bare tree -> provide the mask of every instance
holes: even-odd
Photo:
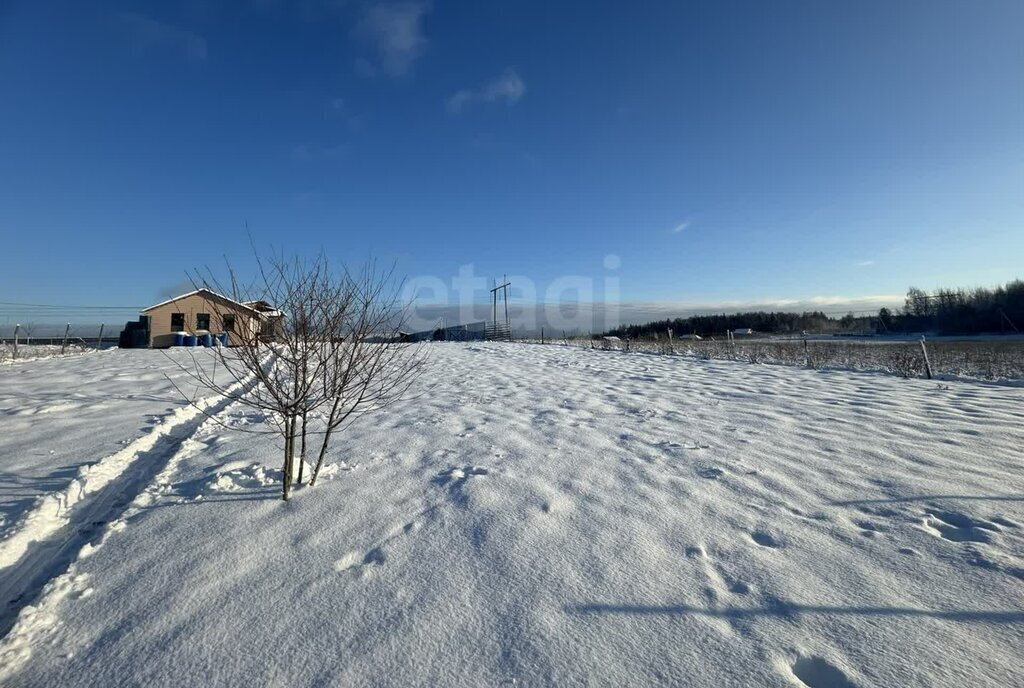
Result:
[[[298,480],[303,481],[308,437],[320,438],[320,446],[308,485],[314,486],[332,442],[345,427],[369,412],[378,411],[401,399],[409,390],[425,361],[422,349],[400,341],[399,332],[405,319],[405,309],[398,299],[401,285],[394,280],[392,271],[380,271],[372,261],[356,273],[333,269],[322,255],[312,260],[288,259],[281,253],[265,259],[257,256],[257,276],[244,286],[228,264],[229,280],[221,282],[208,270],[194,275],[197,288],[205,288],[218,295],[208,297],[218,323],[226,322],[224,316],[237,316],[239,303],[252,310],[251,317],[235,324],[229,340],[235,346],[210,348],[214,365],[201,365],[194,354],[192,368],[182,367],[200,387],[261,411],[283,441],[282,499],[287,500],[296,477],[296,461],[298,457]]]
[[[25,337],[26,344],[32,344],[32,337],[37,328],[37,323],[33,322],[29,322],[29,323],[21,325],[21,332],[24,333]]]
[[[321,414],[324,428],[319,454],[310,479],[310,486],[314,485],[322,467],[332,437],[352,422],[367,413],[383,409],[405,396],[424,362],[422,349],[410,350],[409,346],[399,341],[399,329],[404,319],[396,318],[397,308],[396,291],[387,291],[391,279],[370,263],[357,275],[346,274],[336,297],[347,306],[335,312],[335,328],[339,335],[327,348],[327,364],[323,369],[323,396],[327,412]]]

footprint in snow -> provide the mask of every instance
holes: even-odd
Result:
[[[354,569],[359,570],[381,566],[385,563],[386,559],[384,552],[380,547],[376,547],[362,555],[357,552],[350,552],[334,563],[334,568],[338,573]]]
[[[851,681],[842,670],[821,657],[813,656],[799,656],[790,668],[793,674],[801,683],[809,688],[856,688],[856,684]]]
[[[434,483],[443,486],[459,487],[472,477],[489,475],[489,471],[487,468],[478,466],[466,466],[462,467],[453,467],[439,473],[433,480]]]
[[[884,527],[868,520],[859,520],[854,523],[860,529],[860,533],[863,537],[872,538],[876,536],[876,535],[885,531]]]
[[[450,497],[456,505],[462,508],[468,508],[470,495],[466,488],[466,483],[471,479],[489,475],[489,469],[478,466],[466,466],[464,467],[454,467],[440,473],[431,481],[436,485],[447,488]]]
[[[750,534],[750,538],[759,546],[767,548],[778,548],[782,546],[780,542],[773,536],[771,534],[764,531],[756,531]]]
[[[926,514],[921,524],[927,532],[952,542],[973,542],[988,543],[992,541],[992,533],[1000,532],[1001,528],[994,523],[986,521],[974,519],[968,516],[954,512],[937,512]]]
[[[696,471],[699,476],[706,479],[718,479],[724,475],[724,471],[716,467],[701,467]]]
[[[745,582],[737,580],[731,583],[729,587],[729,591],[735,594],[742,595],[748,595],[751,591],[751,585]]]

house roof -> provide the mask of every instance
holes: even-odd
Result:
[[[177,296],[157,304],[148,307],[142,310],[143,313],[154,310],[158,308],[190,296],[201,294],[214,297],[245,310],[261,315],[267,314],[245,303],[239,302],[205,288],[201,288],[191,292]]]
[[[284,316],[283,312],[275,308],[270,304],[263,300],[255,300],[253,301],[247,301],[242,304],[255,310],[268,317],[273,317]]]

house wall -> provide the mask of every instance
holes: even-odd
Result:
[[[210,333],[224,332],[222,315],[229,313],[235,314],[234,341],[250,340],[260,332],[260,320],[254,313],[230,303],[201,294],[193,294],[146,311],[143,314],[150,316],[150,337],[149,346],[153,348],[164,348],[173,345],[173,333],[177,330],[171,327],[172,313],[181,313],[185,314],[185,327],[181,330],[193,334],[197,334],[197,314],[208,313],[210,317]],[[229,333],[229,345],[233,336]]]

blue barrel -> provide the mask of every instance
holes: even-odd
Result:
[[[184,342],[184,346],[193,347],[197,346],[197,342],[198,340],[197,336],[193,335],[185,335],[183,338]]]
[[[178,332],[173,334],[173,346],[183,346],[184,342],[184,337],[185,337],[184,333]]]
[[[207,333],[202,336],[202,345],[205,347],[213,347],[213,337],[211,333]]]
[[[228,332],[223,332],[218,335],[218,338],[222,346],[228,346]]]

